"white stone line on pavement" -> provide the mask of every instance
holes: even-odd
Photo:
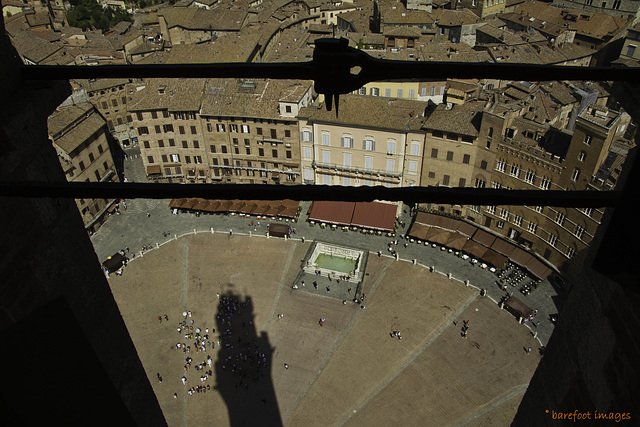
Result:
[[[414,259],[396,258],[393,256],[386,254],[381,254],[381,257],[389,258],[396,261],[401,261],[422,267],[429,270],[434,273],[438,273],[452,280],[460,282],[466,286],[471,287],[479,291],[482,289],[471,283],[469,279],[464,280],[453,276],[452,273],[447,273],[439,271],[433,266],[428,266],[418,262],[414,263]],[[203,230],[201,231],[194,229],[193,233],[189,232],[181,235],[175,234],[173,239],[170,239],[160,244],[156,242],[156,247],[152,247],[145,251],[140,251],[140,256],[132,259],[128,262],[131,262],[138,258],[142,258],[144,253],[148,253],[155,249],[158,249],[165,244],[175,239],[176,240],[183,237],[200,233],[213,233],[228,234],[229,232],[225,230],[216,230],[212,227],[208,230]],[[252,236],[263,237],[269,239],[269,235],[257,234],[252,234],[250,230],[249,233],[239,232],[234,232],[233,235],[254,237]],[[522,325],[528,328],[531,334],[542,347],[543,345],[540,339],[529,325],[523,322]],[[284,240],[302,241],[305,237],[299,238],[294,238],[292,237]],[[371,256],[377,256],[378,252],[377,251],[367,250]],[[492,297],[488,295],[486,296],[497,305],[500,304]],[[273,314],[274,313],[270,313],[269,322]],[[319,296],[326,297],[326,296],[319,294]]]
[[[283,418],[283,424],[286,425],[289,419],[295,412],[295,411],[309,390],[323,371],[332,358],[334,353],[338,348],[351,330],[363,310],[357,310],[350,321],[325,357],[325,358],[314,375],[309,381],[305,389],[298,397],[294,405],[292,405],[291,410]],[[383,267],[378,278],[371,288],[371,295],[378,286],[386,275],[388,268],[392,265],[389,263]]]
[[[183,308],[183,312],[187,311],[188,285],[188,251],[189,247],[188,243],[188,239],[183,239],[183,284],[182,288]],[[188,427],[187,397],[187,394],[185,393],[185,389],[183,386],[183,425]]]
[[[183,242],[183,284],[182,288],[183,306],[183,311],[187,311],[188,307],[187,301],[188,295],[188,251],[189,247],[188,243],[188,239],[184,239]]]
[[[529,383],[525,383],[514,387],[510,390],[495,398],[482,409],[470,417],[462,421],[455,426],[457,427],[461,427],[468,424],[473,421],[482,416],[520,394],[525,392],[529,385]]]
[[[291,262],[297,246],[297,243],[293,242],[290,247],[288,256],[277,288],[275,297],[270,310],[267,322],[265,328],[265,332],[268,333],[270,325],[272,321],[280,296],[285,285],[285,279],[288,271],[290,267]]]
[[[393,373],[372,393],[338,425],[341,426],[348,422],[351,417],[364,407],[383,390],[399,375],[420,355],[438,338],[439,338],[446,329],[449,328],[453,320],[460,316],[476,299],[477,295],[473,293],[465,302],[453,315],[448,317],[442,321],[439,329],[419,348],[408,359],[404,364]]]
[[[453,280],[459,281],[466,286],[474,288],[479,291],[482,289],[470,283],[468,284],[461,279],[456,278],[452,276],[450,277],[445,273],[437,271],[434,268],[433,272],[436,272],[446,276]],[[544,345],[528,324],[524,323],[520,323],[529,329],[532,335],[538,342],[540,346]],[[492,296],[487,295],[486,298],[488,298],[497,305],[500,303],[491,297]],[[423,265],[419,263],[414,264],[421,266],[425,268],[430,268]],[[402,261],[409,262],[408,260],[401,259]]]

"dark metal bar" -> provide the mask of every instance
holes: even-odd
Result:
[[[54,182],[1,182],[0,187],[0,197],[91,198],[144,198],[163,199],[196,197],[212,199],[271,200],[280,200],[285,199],[306,200],[368,201],[379,200],[402,201],[406,203],[434,203],[458,205],[517,205],[571,207],[614,207],[621,196],[619,191],[558,191],[461,188],[435,187],[403,187],[399,188],[373,187],[348,187],[317,185],[266,185],[244,184],[154,184],[132,183]]]
[[[365,83],[380,80],[440,79],[451,78],[491,78],[540,81],[547,80],[640,81],[640,68],[579,67],[571,66],[555,66],[528,64],[510,64],[411,61],[397,61],[372,58],[366,67],[369,71],[360,75]],[[236,63],[190,64],[118,65],[90,66],[21,66],[22,77],[27,80],[66,80],[74,78],[195,78],[250,78],[301,79],[312,80],[316,78],[317,69],[313,61],[299,63]]]
[[[373,72],[377,79],[445,78],[490,78],[514,80],[529,80],[534,81],[557,80],[627,81],[640,81],[640,68],[585,67],[508,63],[476,63],[454,62],[402,61],[394,61],[371,58],[374,63]]]

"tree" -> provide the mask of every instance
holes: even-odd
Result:
[[[132,22],[131,14],[120,8],[113,9],[110,7],[103,9],[96,0],[70,0],[71,7],[67,15],[67,20],[71,26],[82,28],[83,30],[92,29],[100,29],[104,32],[121,21],[125,21]]]

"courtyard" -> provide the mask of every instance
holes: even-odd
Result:
[[[419,265],[387,257],[369,256],[363,288],[367,298],[360,304],[342,301],[323,292],[314,293],[292,289],[312,241],[221,233],[196,233],[169,240],[129,263],[122,276],[112,275],[108,281],[169,425],[228,425],[239,422],[255,422],[264,425],[310,426],[403,424],[410,425],[469,425],[509,425],[540,359],[539,345],[530,331],[489,298],[481,298],[476,288]],[[233,325],[265,351],[269,369],[260,381],[230,385],[220,369],[225,353],[218,344],[222,329],[217,318],[219,301],[229,294],[250,303],[250,313]],[[189,353],[175,346],[185,341],[185,331],[176,331],[182,321],[192,321],[194,327],[210,329],[213,348],[196,352],[193,343]],[[193,366],[185,370],[185,357],[192,357],[194,365],[211,358],[216,369],[205,383]],[[464,319],[470,324],[466,340],[460,335]],[[204,386],[207,391],[189,394],[188,389]],[[391,334],[400,330],[402,340]],[[183,312],[190,312],[191,317],[183,318]],[[323,327],[317,321],[326,318]]]

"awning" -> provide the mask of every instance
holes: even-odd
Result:
[[[264,215],[273,216],[277,215],[279,211],[279,207],[278,206],[273,204],[269,204],[267,208],[264,211]]]
[[[294,206],[288,206],[284,204],[280,206],[278,215],[284,217],[295,218],[295,217],[298,212],[298,205]]]
[[[201,210],[199,211],[205,210],[208,208],[209,202],[208,200],[199,198],[195,200],[197,200],[197,203],[191,208],[194,210]]]
[[[470,254],[475,257],[480,258],[485,254],[488,248],[481,244],[472,240],[468,240],[466,244],[463,246],[462,250]]]
[[[534,257],[525,267],[533,274],[539,278],[545,280],[553,271],[543,263]]]
[[[468,240],[468,236],[457,232],[451,233],[450,234],[449,240],[444,244],[446,247],[458,250],[462,250],[462,249]]]
[[[458,221],[459,223],[457,230],[457,232],[461,233],[469,237],[473,236],[477,229],[476,227],[463,221]]]
[[[186,200],[186,201],[181,207],[181,208],[186,209],[192,209],[197,203],[198,205],[198,200],[194,198],[190,198]]]
[[[357,202],[355,205],[351,222],[351,226],[355,226],[384,231],[393,231],[395,224],[395,217],[397,206],[389,203],[371,202]]]
[[[501,267],[507,262],[508,258],[498,253],[491,249],[487,249],[487,250],[480,258],[485,262],[499,268]]]
[[[515,297],[510,297],[505,304],[505,309],[506,309],[513,314],[520,317],[525,318],[529,316],[533,313],[533,310],[522,301]]]
[[[483,230],[478,229],[474,234],[472,237],[472,241],[473,240],[484,245],[488,248],[493,244],[496,238],[496,237]]]
[[[427,240],[431,242],[443,245],[450,239],[451,235],[449,231],[436,227],[432,227],[428,235],[427,236]]]
[[[435,215],[431,213],[421,212],[417,212],[415,222],[417,222],[428,225],[436,225],[438,222],[439,215]]]
[[[169,208],[173,209],[174,208],[179,208],[184,201],[184,199],[182,198],[173,198],[169,204]]]
[[[491,248],[495,251],[508,257],[511,255],[516,248],[514,245],[501,239],[497,238],[493,244],[492,243]]]
[[[207,212],[217,212],[217,210],[220,205],[220,201],[216,200],[209,200],[209,201],[208,205],[203,209]]]
[[[243,200],[234,199],[236,200],[232,200],[232,202],[227,208],[229,211],[234,212],[242,212],[242,208],[246,205],[246,202]]]
[[[355,206],[355,202],[331,201],[314,201],[308,219],[319,222],[326,222],[339,225],[350,226]]]
[[[512,253],[509,258],[513,261],[521,266],[526,268],[527,264],[533,260],[535,258],[531,254],[519,248],[515,248],[515,249]]]
[[[407,234],[411,237],[417,239],[422,240],[426,240],[426,237],[430,229],[430,227],[426,225],[416,222],[415,221],[411,227],[411,228]]]
[[[146,171],[147,175],[157,174],[161,174],[161,169],[159,165],[152,165],[146,167]]]
[[[288,225],[276,223],[270,223],[268,227],[269,233],[270,236],[279,237],[284,237],[289,235],[290,231],[290,226]]]

